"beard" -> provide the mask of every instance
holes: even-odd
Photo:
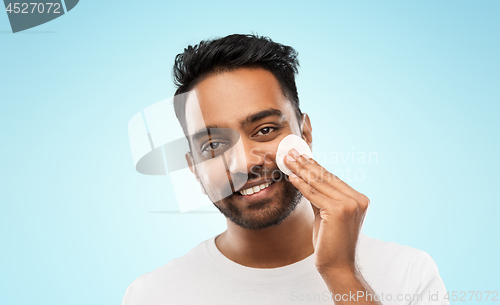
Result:
[[[279,173],[279,178],[270,176],[273,182],[274,187],[277,187],[275,196],[270,196],[259,201],[254,202],[250,205],[244,206],[235,202],[235,194],[213,203],[225,217],[235,224],[243,228],[253,230],[259,230],[278,225],[290,215],[295,209],[303,196],[297,188],[287,179],[285,179],[285,175],[276,167],[270,170],[261,170],[263,167],[254,167],[246,180],[251,181],[262,177],[266,177],[265,173]]]

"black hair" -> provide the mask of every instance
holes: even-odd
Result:
[[[186,47],[183,53],[176,55],[173,71],[174,83],[177,87],[174,99],[174,107],[176,115],[187,137],[187,130],[185,114],[185,108],[186,94],[182,94],[191,90],[203,79],[215,73],[245,67],[258,67],[270,71],[278,81],[284,95],[293,105],[300,126],[302,113],[299,107],[299,100],[294,75],[298,73],[299,62],[297,58],[298,54],[292,47],[273,42],[270,38],[253,34],[234,34],[221,38],[201,41],[198,45]]]

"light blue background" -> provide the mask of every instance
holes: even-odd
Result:
[[[364,153],[377,152],[379,162],[324,164],[329,170],[363,170],[366,179],[347,182],[370,198],[372,204],[363,232],[369,236],[422,249],[434,258],[448,290],[500,290],[499,269],[499,165],[500,3],[496,1],[365,1],[283,2],[257,1],[237,3],[233,1],[82,1],[68,14],[26,32],[11,35],[6,13],[0,12],[0,111],[1,166],[0,261],[0,304],[119,304],[127,287],[135,278],[188,252],[200,242],[225,230],[225,218],[218,214],[161,214],[149,212],[176,209],[167,177],[143,176],[134,171],[126,127],[130,118],[144,108],[174,94],[171,73],[174,56],[199,40],[236,33],[257,33],[297,48],[301,65],[297,83],[303,110],[311,115],[315,152]]]

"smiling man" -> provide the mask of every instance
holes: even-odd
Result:
[[[288,135],[295,134],[312,147],[312,125],[307,114],[301,113],[295,81],[298,63],[297,54],[292,48],[255,35],[231,35],[226,37],[202,42],[196,46],[190,46],[177,56],[174,68],[176,95],[187,97],[174,99],[175,111],[189,142],[190,152],[186,156],[189,166],[204,192],[227,219],[227,230],[202,243],[185,255],[135,280],[126,291],[122,304],[295,304],[299,302],[332,304],[447,304],[445,288],[433,259],[423,251],[370,238],[360,233],[369,202],[368,198],[355,190],[322,167],[314,160],[291,149],[284,162],[293,173],[288,177],[278,169],[275,158],[279,142]]]

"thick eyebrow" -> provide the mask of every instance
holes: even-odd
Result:
[[[199,130],[192,135],[191,138],[193,142],[196,142],[201,138],[208,136],[211,138],[211,133],[213,133],[217,131],[218,125],[209,125],[211,126],[206,126],[206,128],[202,129]],[[212,130],[212,132],[209,131]]]
[[[281,119],[285,119],[284,115],[281,111],[277,109],[272,108],[270,109],[264,110],[254,114],[252,114],[248,116],[244,120],[240,121],[240,125],[244,127],[252,124],[258,121],[271,116],[279,117]]]
[[[271,109],[264,110],[247,116],[244,120],[240,121],[240,125],[244,127],[252,124],[258,121],[271,116],[277,117],[283,120],[285,117],[283,113],[279,109],[269,108]],[[209,125],[204,128],[197,131],[191,137],[194,143],[195,142],[202,138],[207,136],[211,137],[211,133],[217,133],[217,128],[221,128],[217,125]]]

